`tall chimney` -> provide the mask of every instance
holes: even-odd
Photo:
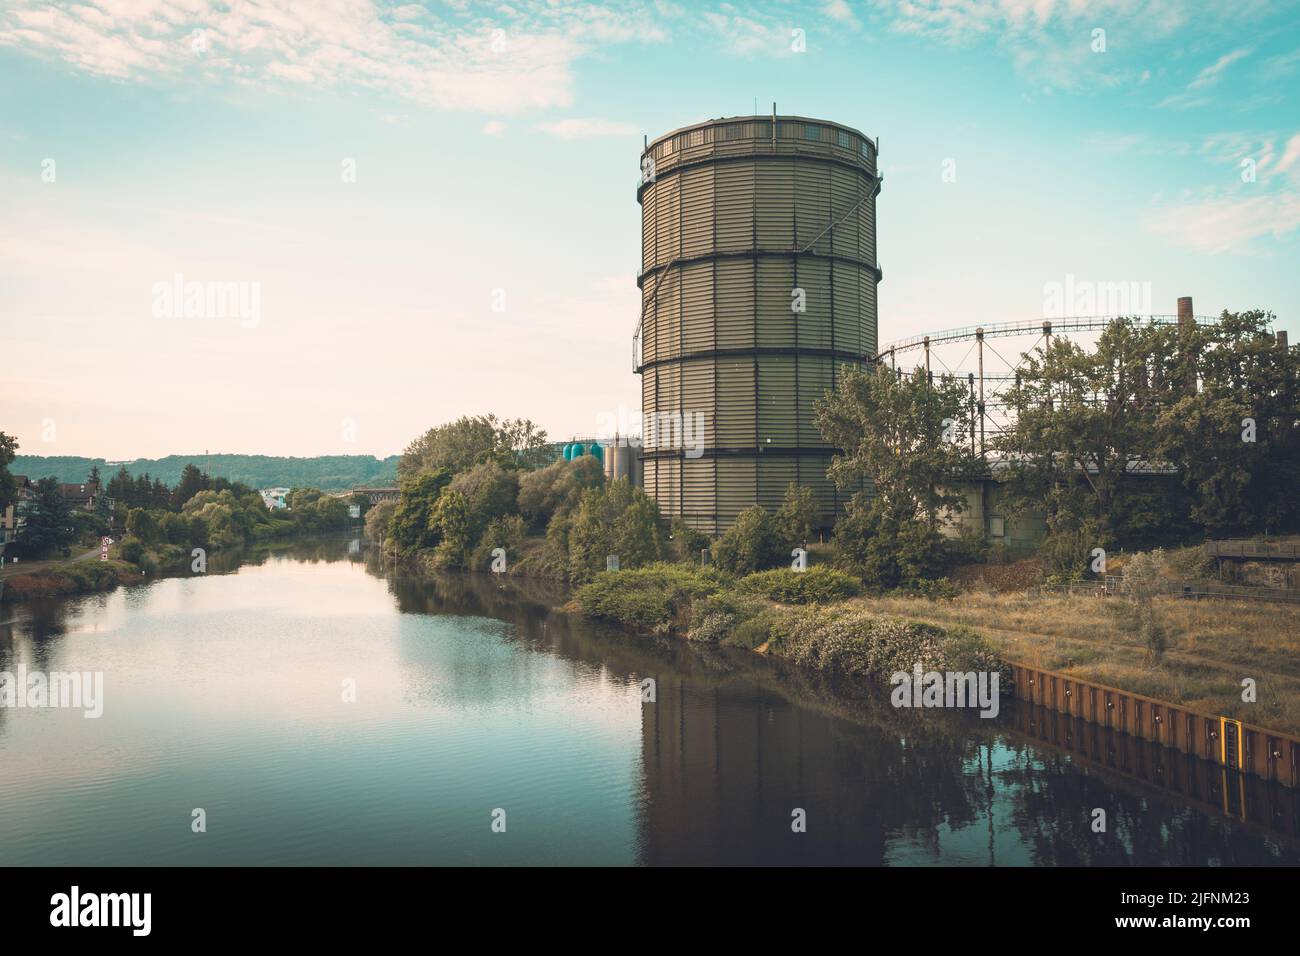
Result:
[[[1178,324],[1181,330],[1190,329],[1194,324],[1193,300],[1191,296],[1178,297],[1177,304]],[[1186,377],[1186,387],[1193,396],[1197,392],[1198,378],[1195,356],[1185,351],[1184,356],[1187,364]],[[1188,341],[1183,337],[1184,342]]]
[[[1288,347],[1288,334],[1286,330],[1276,330],[1276,341],[1279,348],[1285,351]]]

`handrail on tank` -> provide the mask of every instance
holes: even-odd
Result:
[[[911,337],[893,342],[880,349],[873,359],[877,361],[890,355],[921,348],[927,343],[931,346],[942,343],[973,340],[980,332],[984,338],[1031,334],[1037,332],[1060,332],[1089,330],[1103,328],[1119,318],[1135,318],[1149,325],[1177,325],[1178,315],[1126,316],[1120,315],[1061,317],[986,324],[960,327]],[[1200,326],[1211,326],[1217,324],[1218,316],[1194,316],[1194,322]]]

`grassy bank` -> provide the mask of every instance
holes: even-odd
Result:
[[[677,635],[690,640],[746,647],[827,673],[879,678],[920,662],[925,670],[983,670],[1001,667],[1006,660],[1059,671],[1209,713],[1230,716],[1286,733],[1300,734],[1300,606],[1156,598],[1153,611],[1170,638],[1164,653],[1154,656],[1124,615],[1125,603],[1117,599],[966,592],[948,601],[896,595],[858,596],[856,582],[829,569],[766,572],[742,578],[675,565],[659,565],[635,571],[606,572],[576,592],[569,608],[590,617],[616,621],[643,631]],[[1243,677],[1257,682],[1257,701],[1248,704],[1241,699]]]
[[[679,565],[659,564],[636,570],[602,573],[575,593],[569,608],[592,618],[614,621],[650,633],[674,634],[693,641],[746,647],[828,675],[860,679],[885,680],[896,671],[910,671],[919,663],[924,671],[972,671],[1005,670],[1005,664],[990,644],[969,628],[940,626],[877,612],[851,597],[859,588],[849,575],[819,566],[801,574],[785,569],[740,577],[709,569],[702,570]],[[1009,673],[1004,673],[1004,686],[1010,686]]]
[[[112,590],[120,584],[139,582],[141,575],[140,570],[126,562],[118,560],[102,561],[95,559],[68,563],[58,566],[10,576],[3,581],[3,601],[8,602],[24,601],[37,598],[66,596]]]
[[[1169,635],[1168,649],[1157,659],[1151,659],[1141,638],[1123,625],[1118,599],[1010,594],[965,593],[954,601],[934,601],[898,596],[877,597],[863,602],[876,611],[945,627],[963,626],[975,629],[1005,657],[1033,666],[1059,671],[1213,714],[1222,714],[1291,734],[1300,734],[1300,606],[1219,600],[1191,601],[1168,597],[1155,599],[1153,609]],[[1257,701],[1249,704],[1241,700],[1243,677],[1257,681]]]

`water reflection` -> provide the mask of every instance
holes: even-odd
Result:
[[[419,576],[393,568],[376,552],[342,538],[212,557],[209,575],[164,580],[80,599],[5,606],[0,614],[0,668],[104,669],[111,681],[103,721],[0,710],[0,860],[12,863],[464,863],[988,865],[1298,864],[1296,793],[1032,707],[1007,707],[996,721],[943,712],[893,709],[879,689],[832,681],[754,655],[627,633],[556,612],[567,596],[555,586],[486,575]],[[201,801],[218,808],[207,840],[158,824]],[[509,837],[490,835],[486,814],[496,806],[510,807]],[[357,683],[358,703],[342,707],[338,687],[345,676]],[[1091,832],[1092,809],[1106,809],[1107,833]],[[806,833],[791,830],[795,810],[806,813]],[[655,701],[641,700],[646,679],[654,681]]]

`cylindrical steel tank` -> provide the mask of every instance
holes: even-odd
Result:
[[[791,481],[812,488],[826,526],[842,511],[850,493],[836,491],[825,472],[833,452],[813,424],[813,403],[835,385],[841,366],[867,364],[877,345],[877,284],[882,278],[876,255],[877,144],[856,130],[830,122],[787,116],[718,119],[676,130],[651,142],[643,154],[638,199],[642,209],[641,315],[634,360],[642,379],[642,410],[646,418],[641,455],[644,485],[666,515],[683,517],[697,529],[718,533],[729,527],[739,513],[756,502],[775,511]]]

